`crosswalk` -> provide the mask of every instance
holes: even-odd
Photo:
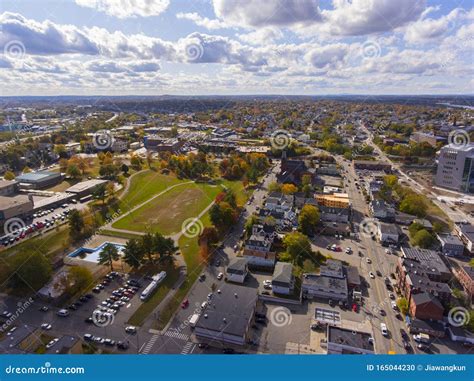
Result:
[[[148,354],[151,350],[153,346],[158,339],[160,335],[156,334],[152,336],[148,342],[144,347],[141,352],[143,354]]]
[[[186,341],[189,339],[189,335],[179,332],[175,330],[169,329],[171,330],[166,331],[164,335],[169,337],[172,338],[179,339],[185,341]]]
[[[193,352],[195,345],[193,342],[187,342],[185,346],[183,348],[181,352],[181,354],[185,355]]]

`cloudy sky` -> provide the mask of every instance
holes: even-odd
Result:
[[[409,94],[474,93],[473,65],[474,61],[474,0],[255,0],[0,0],[0,78],[2,95],[105,95],[134,94],[141,95],[180,94]]]

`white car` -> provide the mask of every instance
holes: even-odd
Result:
[[[383,336],[387,337],[388,336],[388,332],[387,327],[385,323],[381,323],[380,325],[381,331]]]
[[[217,275],[217,279],[220,280],[223,278],[224,274],[221,272]]]
[[[47,323],[43,323],[42,325],[41,323],[41,329],[46,330],[50,330],[52,327],[52,325]]]
[[[375,275],[371,272],[369,272],[369,274],[370,278],[375,279]]]
[[[56,338],[52,340],[46,345],[47,350],[48,349],[55,345],[59,340],[59,338]]]
[[[272,282],[271,280],[264,280],[263,283],[264,286],[271,286]]]
[[[134,326],[127,326],[125,329],[126,332],[130,334],[135,334],[137,332],[137,328]]]

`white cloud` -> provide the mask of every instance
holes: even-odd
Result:
[[[322,13],[324,20],[324,29],[333,35],[348,36],[364,35],[374,33],[389,31],[413,21],[417,20],[425,9],[425,0],[353,0],[350,2],[346,0],[333,0],[333,10],[323,10]]]
[[[248,44],[253,45],[258,45],[269,44],[273,43],[278,40],[283,38],[283,33],[280,29],[273,27],[262,28],[245,34],[238,34],[237,37],[242,41]]]
[[[140,16],[141,17],[146,17],[157,16],[163,13],[169,7],[169,0],[75,0],[77,5],[85,7],[92,8],[96,10],[121,19]]]
[[[196,13],[184,13],[180,12],[175,16],[179,19],[183,19],[193,21],[197,25],[205,28],[211,30],[226,28],[229,26],[225,23],[217,19],[211,19],[203,17]]]
[[[133,35],[127,35],[118,31],[111,33],[105,29],[96,27],[83,29],[70,25],[55,24],[50,21],[38,22],[31,19],[27,19],[20,15],[6,12],[0,15],[0,27],[2,31],[0,35],[0,46],[2,50],[10,41],[19,41],[25,46],[26,54],[43,55],[78,54],[95,56],[100,55],[111,57],[124,57],[148,59],[155,58],[161,58],[170,59],[174,53],[173,45],[160,39],[139,34]]]
[[[318,69],[322,69],[335,68],[341,65],[345,59],[349,51],[349,46],[345,44],[340,43],[336,44],[331,44],[323,46],[316,47],[312,49],[306,54],[306,58],[308,62],[310,62],[312,66]]]
[[[404,37],[406,41],[413,44],[426,42],[436,40],[455,28],[456,21],[462,16],[464,11],[458,8],[453,10],[448,14],[436,19],[423,17],[419,20],[409,25],[406,29],[405,35]]]
[[[304,24],[311,23],[320,19],[318,4],[317,0],[264,0],[213,0],[214,9],[216,16],[225,22],[230,25],[242,27],[287,26],[297,24]]]

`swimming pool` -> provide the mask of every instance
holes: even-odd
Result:
[[[112,242],[103,242],[100,246],[93,248],[89,248],[81,247],[70,253],[68,257],[74,258],[78,258],[83,260],[91,262],[98,263],[99,259],[99,255],[106,245],[110,244],[114,245],[117,249],[121,256],[125,247],[124,245],[119,244]]]

